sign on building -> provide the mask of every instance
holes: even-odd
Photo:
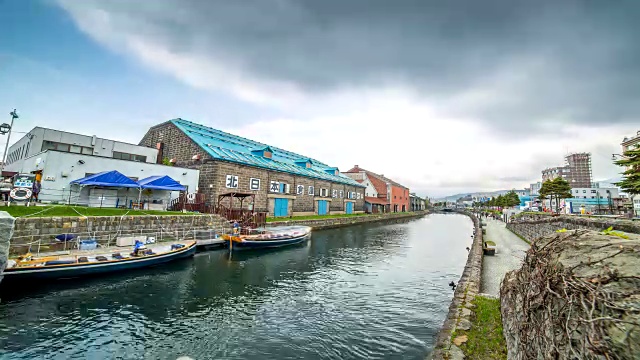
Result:
[[[255,191],[261,190],[260,189],[260,179],[254,178],[252,178],[251,177],[249,186],[250,190]]]
[[[279,182],[275,181],[271,181],[269,191],[272,192],[279,192],[280,190]]]
[[[234,188],[234,189],[238,187],[238,176],[232,175],[227,175],[226,178],[226,187],[229,188]]]

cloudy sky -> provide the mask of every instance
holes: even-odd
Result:
[[[218,0],[169,0],[147,1],[104,0],[4,0],[0,2],[0,110],[18,109],[21,115],[15,131],[27,131],[37,125],[137,143],[150,126],[177,116],[310,156],[345,170],[356,164],[404,183],[422,195],[439,196],[461,192],[522,187],[539,179],[542,168],[561,164],[567,152],[592,152],[595,180],[617,177],[619,169],[610,163],[611,153],[619,153],[622,138],[640,131],[640,20],[640,1],[398,0]]]

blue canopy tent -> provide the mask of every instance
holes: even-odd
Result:
[[[186,187],[175,180],[168,176],[152,176],[139,180],[138,183],[142,189],[160,190],[175,191],[185,191]]]
[[[75,184],[83,186],[95,186],[110,187],[133,188],[139,188],[140,185],[126,176],[115,170],[111,171],[107,171],[95,174],[79,179],[71,181],[70,184]]]
[[[168,199],[168,205],[171,201],[171,193],[174,191],[184,191],[188,188],[177,181],[170,177],[165,175],[158,175],[156,176],[152,176],[142,179],[137,182],[141,185],[141,190],[144,190],[146,194],[150,196],[152,193],[161,192],[166,192]],[[165,201],[155,203],[159,199],[156,194],[154,201],[149,199],[149,209],[152,209],[153,204],[159,204]],[[154,210],[160,210],[159,208]]]
[[[107,171],[91,175],[80,179],[74,180],[69,183],[72,185],[78,185],[82,188],[87,186],[100,187],[127,188],[134,188],[139,190],[138,198],[140,198],[141,187],[138,183],[121,173],[115,170]],[[102,207],[102,201],[100,206]]]

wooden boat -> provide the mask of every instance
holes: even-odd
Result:
[[[48,279],[73,278],[83,276],[101,274],[153,266],[183,258],[193,256],[196,250],[196,241],[180,241],[175,243],[156,244],[140,250],[138,255],[134,255],[131,247],[121,249],[111,248],[86,251],[79,250],[69,254],[38,257],[25,256],[21,259],[16,260],[12,259],[7,262],[7,267],[2,274],[4,283],[16,283],[22,281],[30,281]]]
[[[259,249],[281,247],[294,245],[302,243],[308,240],[311,234],[311,227],[303,226],[285,226],[262,229],[258,230],[259,234],[243,235],[236,236],[232,235],[225,235],[221,238],[227,242],[227,246],[232,250],[242,250]]]

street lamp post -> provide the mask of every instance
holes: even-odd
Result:
[[[2,160],[2,164],[0,166],[0,176],[2,175],[1,174],[4,169],[7,158],[7,153],[10,141],[11,131],[13,127],[14,120],[19,117],[15,108],[13,111],[8,114],[11,115],[11,121],[10,125],[9,125],[5,123],[1,125],[0,126],[0,133],[4,134],[7,133],[7,138],[4,151]]]

